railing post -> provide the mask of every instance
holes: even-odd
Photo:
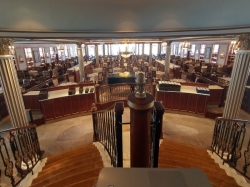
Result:
[[[154,103],[154,106],[156,111],[156,115],[155,124],[156,122],[155,139],[154,153],[154,160],[153,167],[158,167],[158,163],[159,147],[160,138],[162,138],[162,127],[163,115],[165,111],[165,109],[162,104],[162,103],[157,101],[157,102]]]
[[[96,142],[97,141],[96,132],[97,129],[96,128],[97,123],[96,125],[97,122],[96,117],[97,114],[93,112],[97,111],[97,108],[94,102],[92,105],[91,111],[92,113],[93,127],[93,142]]]
[[[155,80],[152,84],[152,94],[154,97],[155,99],[156,93],[156,85]]]
[[[96,99],[96,103],[100,103],[100,99],[99,94],[100,96],[99,92],[100,86],[101,85],[97,84],[95,86]]]
[[[116,130],[116,134],[117,150],[117,167],[123,167],[123,149],[122,132],[122,117],[124,109],[124,103],[122,102],[117,102],[115,105],[115,118]]]

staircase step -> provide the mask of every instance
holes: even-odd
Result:
[[[64,159],[66,156],[73,155],[71,156],[76,155],[77,155],[84,152],[85,153],[87,154],[92,152],[96,150],[97,151],[98,151],[96,147],[91,144],[91,146],[87,146],[79,147],[75,149],[71,150],[73,151],[68,151],[61,153],[48,157],[47,163],[50,163],[56,161],[60,159]]]
[[[95,187],[93,186],[97,183],[98,177],[95,177],[91,178],[87,180],[82,181],[66,186],[69,187]]]
[[[81,161],[84,162],[87,160],[91,159],[92,158],[96,158],[100,157],[100,154],[95,152],[96,153],[91,154],[87,156],[85,155],[81,155],[77,157],[69,158],[64,159],[66,160],[58,160],[60,161],[53,163],[55,164],[49,164],[47,165],[46,163],[43,169],[45,169],[59,165],[65,166],[66,168],[66,166],[75,162]]]
[[[50,178],[53,178],[53,180],[60,180],[62,178],[66,177],[82,172],[92,170],[92,169],[103,168],[103,162],[101,161],[97,162],[93,162],[95,163],[90,162],[86,165],[82,165],[80,164],[77,166],[69,168],[65,168],[58,170],[54,170],[50,172],[46,173],[45,173],[41,176],[39,176],[39,178],[34,179],[32,183],[33,184],[39,183],[40,182],[44,180],[46,180]]]
[[[78,182],[90,179],[91,178],[98,177],[100,171],[102,168],[103,167],[99,168],[83,172],[78,173],[71,176],[69,176],[62,178],[59,180],[55,180],[52,178],[47,179],[35,184],[32,184],[31,187],[65,187],[75,183]]]
[[[189,145],[186,145],[182,143],[167,141],[164,140],[161,144],[160,148],[159,161],[159,167],[162,168],[193,168],[191,167],[199,168],[204,171],[213,186],[217,187],[221,186],[234,187],[240,186],[236,183],[235,179],[227,175],[225,171],[219,167],[220,166],[216,163],[214,161],[207,152],[207,151],[200,148],[193,147]]]
[[[65,165],[61,164],[52,165],[51,167],[45,169],[44,167],[43,170],[38,174],[38,178],[39,177],[47,173],[49,173],[55,171],[55,172],[57,171],[64,170],[66,168],[71,169],[80,165],[82,165],[84,168],[84,165],[88,165],[89,163],[93,163],[97,162],[102,161],[102,158],[99,156],[98,156],[94,158],[88,158],[82,162],[82,160],[75,160],[73,163],[73,161],[70,163]]]
[[[45,168],[50,167],[52,165],[54,165],[58,163],[66,163],[71,161],[72,160],[76,160],[78,158],[83,158],[82,161],[85,158],[86,159],[94,157],[96,157],[96,155],[100,155],[100,154],[97,150],[93,150],[90,152],[80,152],[77,154],[70,155],[66,155],[61,158],[57,160],[55,160],[52,162],[46,162]],[[49,161],[49,158],[48,159]]]

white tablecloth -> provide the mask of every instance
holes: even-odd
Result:
[[[89,74],[90,80],[94,81],[92,82],[98,81],[98,73],[91,73],[93,74]]]
[[[113,68],[113,72],[122,72],[123,71],[122,68]]]
[[[133,67],[133,71],[136,72],[138,71],[138,68],[137,67]]]
[[[93,73],[95,73],[102,72],[102,68],[95,68],[94,70],[93,68]]]
[[[161,78],[165,73],[166,72],[156,71],[156,76],[157,78]]]
[[[29,73],[29,75],[33,75],[34,76],[39,75],[38,71],[36,71],[30,70]]]

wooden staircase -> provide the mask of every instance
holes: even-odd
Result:
[[[92,187],[97,181],[100,171],[103,167],[103,162],[100,154],[97,148],[93,144],[90,144],[75,148],[47,158],[47,161],[41,172],[38,173],[38,177],[33,180],[31,187],[74,187]]]
[[[158,167],[161,168],[200,168],[207,176],[211,183],[214,187],[235,187],[239,186],[236,182],[234,178],[231,177],[226,174],[225,170],[221,169],[217,163],[216,164],[212,158],[211,158],[206,150],[194,147],[180,143],[169,141],[164,140],[161,145],[160,147],[159,156],[159,162]]]

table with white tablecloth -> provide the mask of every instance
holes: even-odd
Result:
[[[138,67],[133,67],[133,71],[136,72],[138,71]]]
[[[33,75],[34,77],[38,75],[39,75],[38,71],[34,70],[30,70],[29,73],[29,75]]]
[[[161,78],[164,74],[165,76],[165,72],[157,71],[156,72],[156,78]]]
[[[97,73],[102,72],[102,68],[95,68],[94,70],[93,68],[93,73]]]
[[[93,82],[98,81],[98,73],[94,73],[87,75],[91,78],[89,79],[93,81]]]
[[[123,71],[122,68],[113,68],[113,72],[122,72]]]

